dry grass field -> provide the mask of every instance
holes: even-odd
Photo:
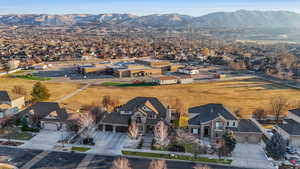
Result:
[[[121,103],[125,103],[130,99],[139,96],[145,96],[158,97],[166,105],[170,104],[175,98],[179,98],[186,103],[186,107],[196,106],[211,103],[222,103],[230,109],[233,110],[239,108],[244,115],[251,114],[255,109],[259,107],[267,109],[269,108],[270,98],[278,96],[282,96],[287,97],[291,105],[300,101],[300,90],[293,89],[257,79],[250,79],[246,80],[236,81],[216,82],[194,84],[180,85],[154,86],[148,87],[123,87],[93,86],[89,87],[89,88],[73,97],[68,99],[63,102],[67,107],[74,110],[78,109],[83,105],[87,105],[95,103],[101,103],[102,97],[105,95],[115,96],[120,98]]]
[[[45,82],[41,82],[46,85],[49,90],[51,94],[50,100],[48,101],[53,101],[57,100],[62,97],[70,93],[71,93],[77,89],[80,88],[80,85],[75,83],[76,84],[70,83],[52,83],[44,81]],[[17,78],[5,77],[1,77],[0,80],[0,90],[4,90],[11,91],[12,88],[16,85],[21,85],[25,87],[27,91],[27,98],[30,99],[30,93],[32,89],[33,85],[38,81],[33,80],[29,80]]]

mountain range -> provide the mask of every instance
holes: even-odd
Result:
[[[142,16],[138,16],[130,14],[101,14],[97,15],[85,14],[75,14],[57,15],[39,14],[5,15],[0,15],[0,25],[30,25],[53,26],[66,26],[87,25],[91,24],[100,26],[111,25],[129,26],[154,27],[171,27],[173,28],[190,26],[194,28],[201,27],[213,27],[236,28],[300,28],[300,14],[294,12],[284,11],[255,11],[239,10],[234,12],[219,12],[207,14],[199,17],[177,14],[157,14]]]

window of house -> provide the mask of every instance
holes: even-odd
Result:
[[[141,117],[137,116],[139,117],[136,117],[136,122],[138,123],[142,123],[142,121]]]
[[[199,129],[197,128],[193,128],[192,130],[192,134],[198,134]]]
[[[232,126],[235,126],[235,122],[232,122]]]
[[[215,137],[218,137],[218,133],[216,133]]]
[[[218,129],[223,129],[222,122],[216,122],[215,124],[215,128]]]
[[[227,122],[227,126],[231,125],[229,124],[231,123]]]

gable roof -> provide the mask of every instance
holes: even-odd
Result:
[[[29,114],[32,109],[37,115],[40,119],[42,119],[47,116],[51,113],[55,111],[56,111],[57,115],[60,120],[64,121],[68,119],[68,115],[65,109],[61,108],[59,104],[60,103],[50,102],[39,102],[31,106],[20,112],[21,115]]]
[[[289,134],[290,135],[300,135],[300,124],[294,120],[292,119],[285,119],[284,121],[285,123],[278,124],[277,127],[279,127]]]
[[[157,110],[152,110],[157,113],[162,117],[166,117],[166,115],[167,109],[165,107],[157,98],[153,97],[136,97],[129,101],[118,109],[121,111],[136,111],[138,109],[142,108],[144,106],[151,108],[153,108],[148,104],[150,104]]]
[[[5,91],[0,91],[0,102],[10,102],[21,97],[23,97],[23,96],[9,92]]]
[[[294,113],[292,114],[296,114],[295,115],[300,117],[300,108],[295,109],[289,110],[289,112]]]
[[[254,122],[249,119],[240,119],[238,125],[238,131],[241,132],[255,132],[260,133],[262,132],[259,128]]]
[[[198,114],[189,120],[189,124],[195,125],[199,125],[201,123],[207,122],[215,119],[221,116],[227,120],[236,120],[238,119],[221,104],[206,104],[206,105],[189,108],[189,113],[191,113]]]

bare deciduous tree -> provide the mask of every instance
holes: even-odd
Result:
[[[91,115],[91,114],[88,113],[83,115],[80,118],[79,125],[80,123],[81,132],[82,133],[80,133],[83,138],[93,138],[94,135],[96,130],[96,125],[95,121]]]
[[[139,130],[138,126],[134,121],[128,128],[128,135],[130,138],[134,140],[138,139],[139,134]]]
[[[279,123],[279,119],[281,115],[282,116],[286,110],[286,109],[288,105],[288,101],[285,97],[279,96],[272,98],[270,104],[271,102],[271,111],[274,116],[275,116],[276,122],[277,123]]]
[[[12,92],[16,94],[26,96],[27,92],[25,87],[21,85],[17,85],[13,87]]]
[[[167,165],[165,160],[152,160],[150,164],[149,169],[167,169]]]
[[[125,158],[119,158],[113,161],[113,165],[112,165],[111,169],[132,169],[130,166],[129,160]]]
[[[266,118],[267,114],[265,110],[262,108],[257,108],[253,113],[253,117],[258,120],[262,120],[262,119]]]
[[[168,127],[165,123],[164,121],[160,121],[155,125],[154,132],[154,139],[155,143],[154,146],[159,147],[164,147],[168,145],[170,141],[168,137],[169,132],[168,131]]]
[[[120,103],[119,98],[115,97],[112,97],[107,95],[103,97],[102,102],[103,107],[106,108],[107,111],[113,111]]]

